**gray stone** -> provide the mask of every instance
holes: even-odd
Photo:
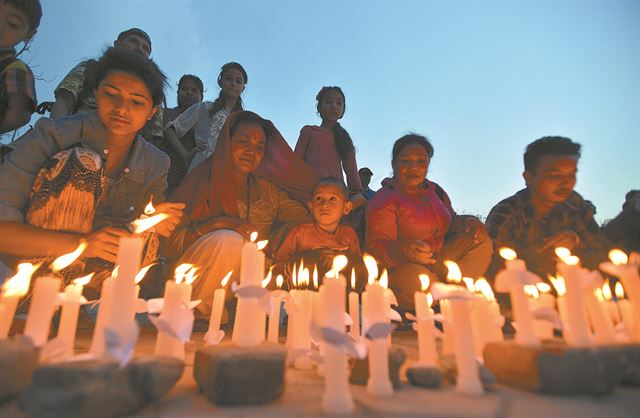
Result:
[[[389,350],[389,376],[392,384],[395,389],[399,388],[402,384],[400,377],[400,369],[406,358],[406,352],[402,347],[396,346],[392,346]],[[368,357],[361,359],[350,359],[351,369],[349,382],[353,384],[366,385],[369,377],[369,364]]]
[[[640,344],[626,344],[624,345],[617,346],[613,348],[617,351],[622,373],[621,382],[626,385],[635,386],[640,386]]]
[[[252,405],[268,403],[278,398],[284,392],[286,348],[277,344],[265,343],[260,346],[248,348],[235,346],[231,344],[223,344],[212,346],[206,346],[196,351],[194,365],[194,377],[200,389],[211,402],[218,405]]]
[[[444,355],[439,358],[440,365],[446,381],[452,384],[455,384],[457,380],[457,366],[454,355],[448,354],[449,355]],[[480,379],[484,389],[490,391],[497,382],[496,376],[487,368],[478,362],[478,370]]]
[[[46,365],[37,369],[33,375],[31,386],[24,392],[19,405],[31,418],[78,418],[82,417],[103,418],[116,417],[137,412],[152,402],[160,399],[172,388],[179,379],[184,369],[184,362],[168,357],[146,356],[135,358],[122,369],[116,362],[104,362],[92,360]]]
[[[420,387],[431,388],[438,388],[442,385],[443,377],[442,371],[437,367],[423,367],[416,366],[407,368],[406,373],[407,378],[412,385]]]
[[[484,351],[485,365],[495,374],[499,382],[517,388],[550,394],[565,395],[602,395],[611,393],[621,380],[620,357],[615,348],[604,347],[592,348],[572,348],[559,341],[546,341],[539,347],[525,347],[512,342],[499,342],[486,344]]]
[[[37,366],[39,355],[39,350],[34,347],[30,339],[25,337],[18,337],[0,340],[0,403],[15,397],[28,387],[31,381],[32,375]]]

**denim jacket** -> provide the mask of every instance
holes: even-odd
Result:
[[[15,149],[8,155],[4,163],[0,164],[0,221],[24,222],[25,210],[36,175],[46,162],[58,152],[79,144],[95,152],[105,160],[108,134],[107,130],[100,120],[96,110],[59,119],[42,118],[36,123],[34,128],[17,140]],[[138,135],[135,139],[123,171],[108,193],[107,200],[109,204],[98,209],[94,224],[95,228],[131,221],[139,216],[152,195],[154,204],[164,201],[164,192],[167,186],[166,178],[170,162],[168,156]]]

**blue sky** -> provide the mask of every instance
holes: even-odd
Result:
[[[390,157],[392,142],[410,130],[427,135],[436,147],[429,178],[443,186],[460,212],[486,215],[494,204],[523,187],[521,158],[526,144],[544,135],[565,135],[584,145],[576,190],[596,204],[600,221],[617,215],[627,190],[640,187],[640,1],[446,1],[239,1],[43,0],[43,21],[31,49],[24,57],[40,78],[36,86],[40,100],[52,100],[55,85],[81,59],[95,56],[123,30],[135,26],[145,29],[153,39],[152,56],[169,77],[173,89],[167,91],[169,105],[175,106],[175,83],[184,72],[201,76],[207,88],[204,98],[213,99],[219,93],[215,82],[220,66],[229,61],[241,62],[250,76],[244,96],[246,107],[274,121],[293,148],[302,125],[320,123],[315,113],[315,94],[324,85],[339,85],[345,90],[347,110],[342,122],[355,141],[359,166],[368,166],[374,171],[374,183],[391,174]]]

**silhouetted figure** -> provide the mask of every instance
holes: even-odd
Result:
[[[640,190],[631,190],[626,195],[625,202],[622,207],[622,211],[613,219],[603,226],[603,230],[606,237],[611,243],[627,252],[635,251],[640,253]]]

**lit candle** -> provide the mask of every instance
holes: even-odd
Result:
[[[35,347],[39,347],[47,343],[52,317],[57,306],[57,295],[61,286],[61,279],[53,277],[40,277],[35,280],[33,294],[24,330],[24,335],[30,337]]]
[[[639,266],[634,263],[630,263],[627,255],[622,250],[614,249],[609,252],[610,262],[605,262],[600,264],[600,269],[609,274],[618,277],[624,287],[631,306],[634,319],[634,326],[629,329],[629,335],[632,341],[640,342],[640,279]]]
[[[89,350],[92,355],[97,358],[101,357],[104,353],[105,346],[104,341],[105,340],[104,329],[107,318],[110,316],[110,312],[113,301],[113,289],[118,270],[117,265],[112,272],[111,276],[102,282],[98,312],[93,334],[92,338],[92,342]]]
[[[195,273],[197,268],[190,264],[182,264],[175,269],[175,280],[167,280],[165,284],[163,308],[159,318],[176,332],[180,324],[180,316],[183,310],[188,310],[192,292],[192,284],[196,277]],[[154,354],[156,355],[173,357],[179,360],[184,360],[185,356],[184,342],[177,338],[164,332],[159,330],[157,335]]]
[[[605,281],[601,289],[602,290],[602,294],[604,298],[607,309],[612,319],[614,324],[621,322],[620,313],[618,307],[615,301],[613,301],[612,294],[610,286],[609,281]]]
[[[392,396],[393,390],[389,377],[389,365],[388,352],[389,348],[387,339],[374,339],[369,341],[369,377],[367,385],[367,392],[377,396]],[[367,318],[368,326],[388,322],[389,308],[385,288],[378,282],[369,282],[366,289],[367,297]]]
[[[565,280],[561,275],[556,277],[550,277],[552,284],[556,290],[557,296],[557,304],[558,310],[562,325],[562,329],[563,337],[567,340],[570,333],[568,322],[568,312],[566,300],[566,291]]]
[[[547,283],[541,282],[536,284],[536,286],[539,292],[539,305],[546,308],[555,309],[555,298],[553,294],[551,294],[551,286]]]
[[[0,339],[8,338],[7,337],[11,327],[19,299],[27,293],[31,279],[31,277],[40,266],[29,263],[22,263],[18,265],[16,274],[5,282],[0,289]]]
[[[471,316],[473,331],[475,351],[477,357],[483,359],[483,350],[485,345],[490,342],[501,341],[504,339],[501,329],[501,317],[498,305],[490,285],[483,277],[475,281],[474,286],[475,291],[480,293],[483,297],[476,300],[471,301]]]
[[[299,352],[309,351],[311,348],[311,336],[310,331],[312,316],[314,291],[308,290],[310,279],[310,274],[308,268],[304,268],[298,271],[297,283],[300,288],[295,293],[295,303],[298,308],[294,315],[293,322],[294,327],[292,349]],[[295,369],[311,369],[313,366],[313,361],[307,356],[303,355],[295,358],[294,365]]]
[[[629,300],[625,298],[625,293],[622,284],[619,282],[617,282],[614,289],[617,299],[617,304],[620,310],[621,321],[622,321],[625,330],[630,339],[632,337],[632,331],[635,326],[635,321],[631,304]]]
[[[284,282],[284,279],[282,275],[278,275],[276,279],[277,291],[272,292],[272,296],[274,303],[273,312],[269,316],[268,329],[268,333],[267,340],[277,344],[279,341],[279,327],[280,323],[281,309],[282,299],[287,296],[287,292],[282,290],[281,289]]]
[[[350,333],[351,337],[355,340],[359,339],[360,335],[360,304],[359,295],[356,289],[356,282],[355,271],[353,268],[351,271],[351,290],[349,293],[349,309],[350,315],[352,319],[352,323],[350,327]]]
[[[535,332],[533,317],[529,305],[524,289],[525,284],[534,284],[540,280],[533,273],[527,272],[524,260],[518,259],[515,251],[509,248],[501,248],[499,251],[500,255],[505,261],[505,270],[500,271],[496,277],[495,283],[496,289],[500,292],[509,293],[512,306],[514,319],[517,325],[516,341],[520,344],[535,347],[541,344]]]
[[[535,285],[525,285],[524,288],[525,294],[527,295],[530,308],[534,314],[534,327],[536,335],[540,340],[548,339],[552,339],[554,324],[546,319],[542,319],[536,316],[536,313],[539,313],[541,308],[543,308],[542,301],[540,297],[540,292],[537,285],[542,284],[546,284],[541,282]]]
[[[322,402],[323,411],[330,414],[347,413],[353,411],[354,407],[349,384],[349,370],[346,355],[343,350],[331,344],[324,344],[325,360],[325,381]],[[344,313],[345,309],[346,280],[338,271],[334,271],[336,279],[325,276],[319,294],[322,307],[320,311],[322,326],[343,334],[345,333]]]
[[[614,329],[612,321],[607,309],[600,287],[603,281],[599,272],[595,271],[589,273],[588,279],[584,287],[583,292],[584,301],[594,332],[594,342],[598,345],[610,345],[616,342]]]
[[[450,286],[446,299],[448,299],[451,307],[451,313],[453,324],[455,358],[457,367],[456,391],[467,394],[479,394],[483,393],[483,388],[479,376],[478,365],[475,358],[474,336],[470,313],[469,294],[468,290],[459,286]],[[458,266],[455,262],[448,260],[444,262],[448,269],[447,279],[452,282],[456,283],[460,283],[462,279],[462,275]],[[437,285],[440,289],[443,285],[438,283]]]
[[[77,325],[79,314],[79,309],[83,302],[82,291],[84,285],[88,284],[93,274],[92,272],[90,275],[74,280],[73,283],[66,286],[64,294],[60,321],[60,325],[58,329],[58,337],[64,342],[65,350],[64,358],[73,357]]]
[[[204,337],[205,343],[212,345],[218,344],[224,336],[221,332],[220,328],[226,295],[226,286],[230,279],[234,271],[229,271],[221,281],[219,288],[214,291],[213,301],[208,330]]]
[[[582,277],[584,273],[580,267],[580,261],[578,257],[571,255],[566,248],[556,248],[556,255],[562,260],[557,263],[557,269],[559,274],[564,278],[566,287],[567,321],[567,325],[570,331],[567,337],[567,343],[572,346],[579,347],[588,347],[592,345],[587,317],[585,308],[583,304]]]
[[[242,297],[238,297],[235,321],[232,337],[232,341],[238,346],[243,347],[252,347],[260,345],[265,339],[264,325],[265,323],[265,313],[259,308],[259,302],[257,298]],[[261,286],[261,282],[264,274],[265,256],[261,250],[266,246],[266,241],[261,241],[259,246],[255,241],[257,238],[257,233],[253,232],[250,240],[244,243],[242,248],[240,278],[240,287]]]
[[[428,289],[430,282],[428,275],[420,273],[419,277],[422,291],[416,291],[414,295],[414,301],[416,313],[416,321],[415,326],[418,338],[419,359],[418,366],[431,367],[436,367],[437,354],[436,349],[434,329],[434,313],[431,308],[432,302],[431,294],[423,293]]]

